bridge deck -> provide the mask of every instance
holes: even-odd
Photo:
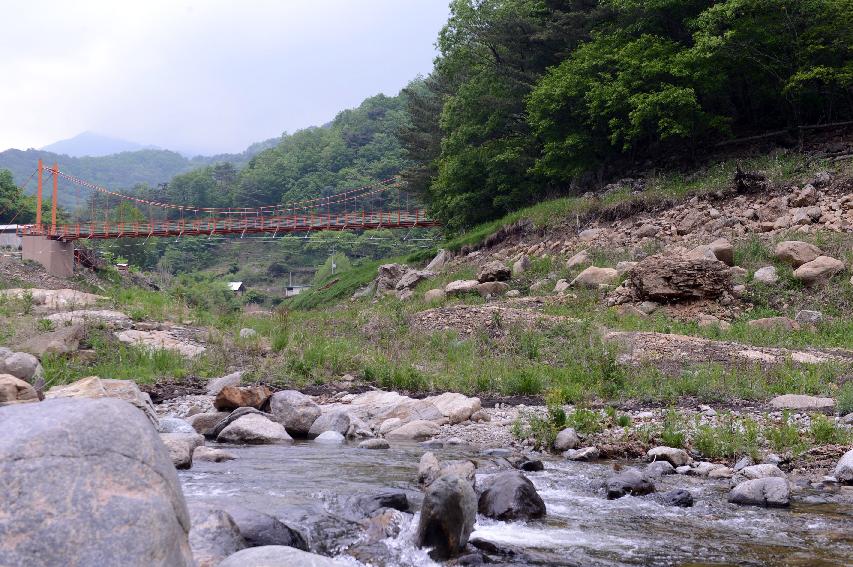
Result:
[[[20,225],[17,232],[21,235],[42,235],[52,239],[67,241],[81,239],[101,239],[192,236],[222,234],[286,233],[331,230],[335,231],[392,228],[434,227],[440,224],[428,218],[423,209],[401,211],[357,212],[336,214],[270,215],[244,215],[163,221],[120,222],[97,221],[72,224],[58,224],[54,227],[34,225]]]

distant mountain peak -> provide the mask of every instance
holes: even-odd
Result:
[[[63,140],[44,146],[41,150],[73,157],[100,157],[123,152],[129,152],[147,149],[160,149],[155,146],[145,145],[100,134],[90,131],[86,131],[68,139]]]

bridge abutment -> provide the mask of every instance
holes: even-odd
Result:
[[[74,255],[74,249],[73,242],[65,242],[58,240],[53,240],[41,235],[35,236],[24,235],[22,241],[22,259],[35,261],[42,265],[51,275],[59,277],[69,277],[73,275]]]

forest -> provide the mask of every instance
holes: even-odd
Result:
[[[800,126],[853,120],[853,0],[452,0],[449,19],[437,39],[438,53],[432,73],[415,79],[396,96],[377,95],[335,117],[329,124],[283,135],[279,140],[260,143],[240,155],[188,160],[169,152],[136,152],[101,158],[81,158],[73,164],[80,176],[115,185],[114,171],[120,172],[124,188],[161,201],[209,206],[259,206],[324,196],[399,175],[451,235],[546,198],[595,190],[611,180],[652,169],[695,165],[717,145],[731,139],[786,129],[788,142],[796,145]],[[198,244],[170,246],[175,266]],[[149,265],[163,253],[153,244],[143,263]],[[147,180],[174,176],[164,189]],[[145,154],[143,163],[128,163],[134,154]]]

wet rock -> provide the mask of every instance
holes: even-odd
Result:
[[[346,439],[343,435],[336,431],[325,431],[315,438],[314,437],[314,442],[322,444],[341,444],[345,443]]]
[[[752,505],[770,507],[787,507],[790,502],[790,488],[786,478],[768,477],[744,481],[733,488],[729,494],[728,499],[730,503],[742,505]]]
[[[647,476],[653,478],[671,474],[675,474],[675,468],[667,461],[662,460],[658,461],[653,461],[646,466],[644,470]]]
[[[225,386],[238,387],[241,381],[242,372],[236,372],[211,380],[209,383],[206,391],[207,395],[217,396]]]
[[[542,517],[546,514],[546,507],[531,481],[518,471],[507,471],[491,475],[488,479],[480,494],[478,502],[478,512],[487,517],[504,521],[532,519]]]
[[[270,413],[276,421],[282,424],[291,436],[304,437],[309,434],[311,427],[321,414],[321,408],[308,396],[294,390],[285,390],[274,393],[270,399]]]
[[[501,282],[509,280],[511,277],[511,269],[507,267],[502,263],[498,261],[492,261],[482,265],[477,274],[477,279],[480,283],[491,282]]]
[[[35,402],[39,401],[38,395],[35,389],[32,385],[25,381],[8,374],[0,374],[0,407],[5,406]]]
[[[43,371],[38,359],[34,356],[28,353],[20,352],[14,352],[4,349],[5,352],[0,353],[0,374],[7,374],[34,385],[36,377],[41,375]]]
[[[575,277],[569,285],[572,287],[577,286],[592,288],[596,288],[601,285],[608,285],[612,283],[617,279],[619,275],[616,269],[610,268],[601,268],[594,266],[590,266]]]
[[[393,430],[386,435],[386,438],[390,440],[412,440],[419,441],[427,439],[436,435],[440,432],[440,427],[433,422],[422,420],[417,420],[405,424]]]
[[[616,499],[628,495],[632,495],[636,496],[649,494],[655,491],[654,483],[639,470],[635,468],[627,468],[613,475],[605,481],[605,486],[608,499]]]
[[[417,478],[418,483],[428,485],[432,483],[440,475],[441,465],[434,453],[428,451],[422,455],[418,465]]]
[[[228,513],[224,511],[205,506],[193,506],[190,511],[192,527],[189,534],[189,540],[192,553],[198,567],[216,567],[228,556],[246,547],[246,543],[241,535],[237,526]]]
[[[273,546],[286,546],[307,551],[308,547],[304,537],[300,533],[274,517],[259,511],[232,504],[225,507],[225,509],[233,520],[248,547]]]
[[[554,442],[554,449],[561,452],[564,451],[577,448],[580,444],[580,440],[576,432],[573,428],[565,428],[558,433]]]
[[[269,444],[291,442],[292,438],[287,433],[282,425],[271,420],[259,413],[248,413],[237,418],[220,431],[217,436],[217,441],[241,444]]]
[[[170,457],[176,469],[191,469],[194,450],[204,444],[204,437],[194,432],[190,434],[182,433],[160,433],[161,440],[168,450]]]
[[[204,446],[199,446],[193,451],[192,458],[196,461],[217,462],[222,462],[237,459],[233,454],[221,449],[216,449]]]
[[[176,473],[166,449],[148,420],[133,406],[119,399],[66,399],[4,407],[0,413],[0,478],[4,485],[15,490],[0,490],[0,561],[5,565],[119,565],[133,567],[160,565],[187,567],[194,565],[188,541],[189,516]]]
[[[470,483],[474,488],[475,484],[475,479],[476,467],[475,463],[469,460],[450,460],[442,464],[439,476],[457,476]]]
[[[421,510],[416,539],[416,544],[420,547],[431,547],[430,556],[437,560],[443,560],[457,555],[463,551],[474,526],[477,512],[477,498],[471,485],[465,480],[455,476],[445,476],[434,481],[426,490]]]
[[[70,325],[72,326],[62,327],[54,331],[35,336],[22,343],[19,349],[42,358],[46,354],[65,354],[74,352],[78,350],[80,341],[84,338],[85,334],[83,325]]]
[[[254,547],[242,550],[226,558],[218,567],[340,567],[339,563],[329,558],[286,546],[268,545],[269,546]]]
[[[753,280],[764,284],[771,285],[776,284],[780,280],[775,266],[767,266],[756,270],[753,276]]]
[[[158,431],[162,433],[175,433],[194,434],[198,433],[189,422],[183,419],[172,417],[164,417],[159,420]]]
[[[312,439],[327,431],[334,431],[342,435],[346,435],[351,424],[351,419],[348,413],[340,410],[333,410],[322,414],[314,420],[308,431],[308,438]]]
[[[838,273],[844,271],[844,263],[834,258],[827,256],[820,256],[815,259],[804,264],[797,268],[793,273],[793,277],[807,285],[812,285],[826,280]]]
[[[365,440],[359,443],[358,448],[365,449],[369,449],[376,450],[387,449],[391,447],[387,440],[380,438],[374,438]]]
[[[187,418],[187,422],[191,424],[195,431],[206,436],[215,436],[214,432],[217,426],[230,416],[230,412],[217,412],[215,413],[201,413],[193,415]]]
[[[535,459],[533,460],[527,460],[523,462],[519,465],[519,469],[523,471],[530,472],[537,472],[545,470],[544,464],[541,460]]]
[[[813,245],[802,241],[784,241],[777,244],[775,248],[775,257],[780,260],[789,264],[795,268],[799,267],[818,258],[822,253],[820,249]]]
[[[660,503],[667,506],[682,507],[692,507],[694,503],[694,499],[692,495],[689,491],[682,489],[675,489],[664,493],[658,494],[656,498]]]
[[[595,447],[586,447],[579,449],[571,449],[564,452],[563,456],[569,460],[578,461],[592,461],[598,459],[599,455],[599,450]]]
[[[769,403],[770,406],[777,409],[790,409],[800,411],[817,411],[827,413],[833,412],[836,404],[834,399],[826,397],[819,397],[796,394],[785,394],[773,398]]]
[[[216,396],[213,404],[216,409],[220,411],[229,411],[243,407],[248,407],[260,409],[272,395],[271,390],[266,386],[249,386],[245,387],[233,386],[224,386]]]
[[[665,460],[675,467],[686,465],[690,462],[690,456],[682,449],[670,447],[660,446],[649,450],[647,453],[648,458],[653,461],[660,460]]]
[[[408,497],[405,492],[393,490],[387,490],[379,493],[372,494],[358,495],[347,500],[344,505],[344,515],[352,519],[358,520],[369,517],[384,509],[392,509],[403,512],[408,512],[410,508]]]

